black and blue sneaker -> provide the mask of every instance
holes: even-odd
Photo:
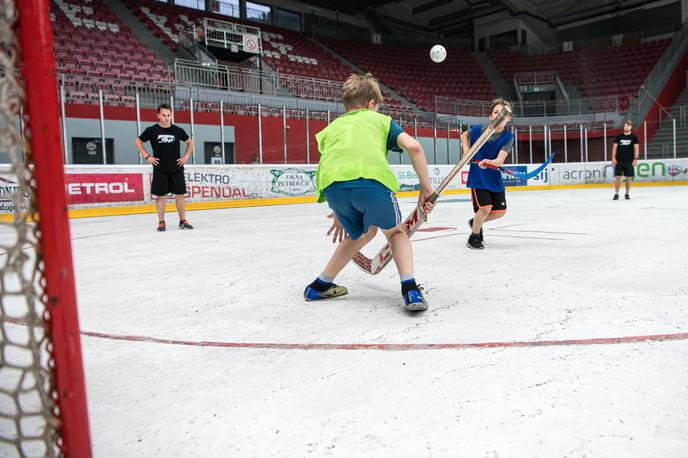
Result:
[[[304,296],[305,300],[309,301],[332,298],[348,294],[347,288],[331,283],[325,283],[317,280],[307,286],[304,292]]]
[[[406,311],[423,311],[427,309],[428,305],[421,291],[423,289],[416,284],[415,280],[402,282],[402,295],[404,299]]]

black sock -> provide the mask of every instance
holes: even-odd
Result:
[[[324,292],[332,286],[332,282],[327,282],[327,283],[322,281],[318,278],[316,278],[309,286],[316,291],[320,292]]]
[[[418,285],[417,285],[415,280],[407,280],[409,281],[402,282],[401,285],[401,289],[402,295],[406,295],[407,292],[411,290],[418,290]]]

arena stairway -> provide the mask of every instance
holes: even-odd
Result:
[[[672,117],[676,119],[676,132],[677,156],[681,157],[685,157],[688,152],[688,86],[682,92],[669,111]],[[673,127],[672,118],[667,118],[662,120],[661,126],[655,133],[648,145],[647,158],[673,158]],[[642,129],[642,125],[636,128],[636,135]],[[640,158],[644,157],[643,152],[643,144],[640,148],[641,153]]]
[[[166,65],[174,65],[175,54],[157,37],[139,19],[126,5],[119,0],[108,0],[107,4],[110,10],[118,16],[124,23],[128,25],[134,34],[138,36],[139,40],[143,43],[159,57]]]

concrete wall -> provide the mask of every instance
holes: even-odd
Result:
[[[133,164],[138,163],[138,153],[134,146],[134,140],[138,134],[135,121],[106,120],[104,126],[106,139],[114,139],[114,154],[115,164]],[[72,147],[72,138],[100,138],[100,121],[93,119],[67,118],[66,126],[67,132],[68,164],[74,163]],[[195,163],[204,163],[204,142],[220,142],[220,126],[194,125]],[[224,126],[225,142],[235,143],[235,130],[233,126]],[[190,134],[191,134],[190,124],[177,124]],[[152,123],[142,123],[142,130]],[[150,144],[146,144],[146,151],[151,152]]]
[[[527,24],[522,19],[517,16],[512,16],[506,11],[497,13],[478,18],[474,20],[474,44],[475,42],[476,52],[480,38],[486,38],[486,46],[490,49],[489,37],[512,31],[517,29],[519,44],[522,35],[521,30],[527,31],[527,44],[529,48],[533,48],[539,51],[546,51],[550,45],[545,38],[541,37]]]

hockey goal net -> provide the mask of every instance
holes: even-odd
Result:
[[[54,456],[87,457],[91,455],[75,295],[61,147],[54,58],[49,13],[49,0],[0,0],[0,457]]]

